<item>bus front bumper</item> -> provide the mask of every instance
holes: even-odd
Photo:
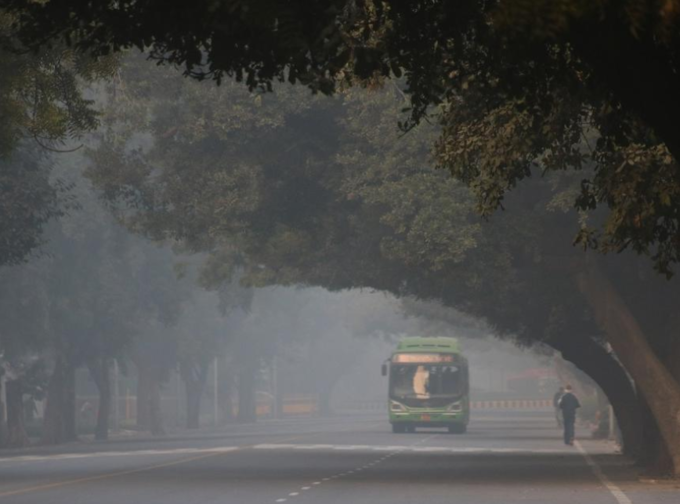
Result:
[[[421,412],[400,412],[398,413],[390,411],[389,418],[391,424],[396,424],[403,423],[418,427],[444,427],[453,424],[468,424],[468,419],[464,411],[456,412],[435,411]]]

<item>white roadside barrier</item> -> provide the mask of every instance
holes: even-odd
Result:
[[[497,400],[471,401],[470,406],[472,410],[518,409],[544,410],[553,408],[552,399],[519,399],[517,400]],[[339,411],[385,411],[387,408],[387,401],[354,401],[345,403],[338,404],[335,409]]]

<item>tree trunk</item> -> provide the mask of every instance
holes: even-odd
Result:
[[[669,450],[662,437],[658,426],[647,403],[642,400],[640,409],[643,413],[644,428],[646,435],[646,465],[648,473],[654,476],[665,476],[673,469],[673,460]],[[680,381],[680,338],[671,338],[662,349],[656,348],[657,353],[661,351],[665,362],[676,380]],[[678,316],[673,316],[667,330],[674,331],[677,326],[678,320]]]
[[[656,476],[661,475],[666,475],[672,467],[672,460],[653,415],[648,405],[643,398],[640,398],[639,410],[641,414],[643,421],[645,448],[640,459],[640,465],[644,466],[648,474]]]
[[[187,403],[187,429],[198,429],[200,426],[200,411],[202,387],[196,382],[192,382],[191,384],[187,383],[186,385]]]
[[[149,429],[152,435],[157,436],[165,435],[165,432],[162,419],[161,400],[161,387],[162,383],[160,370],[156,369],[150,375],[151,380],[149,390],[149,405],[148,409],[149,417]]]
[[[6,381],[7,419],[7,439],[6,446],[13,448],[28,446],[29,441],[25,426],[23,398],[23,383],[21,379]]]
[[[680,477],[680,384],[658,357],[647,340],[641,328],[613,286],[605,276],[592,262],[588,262],[587,267],[577,275],[578,286],[593,310],[597,323],[603,331],[618,357],[627,369],[650,408],[668,450],[673,466],[673,473]]]
[[[98,389],[99,395],[97,418],[95,430],[95,439],[100,440],[104,440],[108,439],[109,427],[109,422],[111,410],[111,391],[110,368],[110,360],[105,358],[99,358],[88,363],[88,367],[90,374]]]
[[[2,374],[0,374],[0,448],[6,446],[7,438],[7,428],[5,420],[5,404],[3,400],[4,395],[3,392],[4,386],[2,376]],[[0,367],[0,372],[3,370]]]
[[[198,429],[200,426],[200,412],[201,400],[204,390],[208,374],[209,362],[204,362],[196,363],[191,362],[180,365],[181,374],[185,385],[187,410],[187,429]]]
[[[43,423],[43,431],[42,440],[43,444],[58,444],[64,441],[63,415],[64,383],[64,366],[61,359],[57,359],[47,389],[46,404]]]
[[[148,430],[154,435],[164,435],[165,433],[163,426],[161,408],[161,379],[162,371],[156,366],[141,362],[137,364],[138,374],[137,413],[137,426],[142,430]]]
[[[136,413],[137,411],[136,425],[139,430],[150,430],[151,421],[150,420],[150,403],[151,387],[152,381],[150,368],[141,365],[137,365],[138,374],[136,402]]]
[[[638,399],[633,385],[626,372],[616,359],[594,340],[588,336],[570,335],[563,338],[553,339],[548,342],[551,346],[562,353],[563,358],[571,362],[594,380],[606,395],[612,405],[617,418],[623,439],[623,452],[635,458],[642,456],[644,448],[644,440],[642,419],[638,404]]]
[[[226,424],[231,423],[235,420],[234,417],[232,397],[233,393],[234,383],[233,370],[225,363],[219,366],[219,380],[220,384],[219,395],[220,419],[220,424]]]
[[[64,375],[63,406],[62,410],[63,420],[63,435],[64,441],[74,441],[78,439],[77,432],[76,407],[75,367],[67,364],[64,368]]]
[[[255,377],[256,366],[247,364],[239,370],[238,381],[238,404],[239,404],[237,420],[240,423],[254,423],[257,419],[256,408]]]

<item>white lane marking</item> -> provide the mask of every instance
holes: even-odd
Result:
[[[311,444],[309,445],[296,445],[300,448],[297,449],[333,449],[333,445],[325,444]]]
[[[314,486],[322,485],[322,481],[330,481],[364,471],[375,465],[383,462],[391,457],[403,452],[406,448],[410,448],[423,443],[435,437],[436,433],[420,440],[420,441],[409,446],[394,446],[392,452],[363,466],[358,467],[352,470],[329,477],[324,478],[320,481],[313,482],[311,486],[301,487],[301,491],[308,491]],[[324,449],[360,450],[365,451],[371,448],[375,448],[368,445],[329,445],[317,444],[313,445],[271,444],[263,444],[252,447],[256,449],[301,449],[305,450]],[[299,495],[299,492],[291,492],[288,497],[295,497]],[[276,502],[284,502],[288,499],[277,499]]]
[[[411,450],[417,452],[444,452],[448,451],[448,447],[415,447]]]
[[[236,450],[239,447],[231,446],[222,446],[224,447],[200,448],[166,449],[121,451],[61,454],[43,455],[32,455],[0,458],[0,463],[23,463],[33,461],[73,460],[77,459],[101,457],[115,457],[144,456],[163,455],[224,453]]]
[[[593,473],[614,497],[619,504],[632,504],[632,502],[625,493],[604,474],[601,468],[592,458],[577,440],[574,444],[583,457]]]
[[[253,446],[253,449],[295,449],[300,446],[302,446],[303,445],[287,444],[259,444]],[[310,446],[316,446],[314,445],[307,445]]]

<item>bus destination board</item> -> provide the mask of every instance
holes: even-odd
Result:
[[[450,354],[434,354],[418,353],[408,354],[403,353],[399,354],[393,355],[392,360],[393,363],[425,363],[429,364],[440,363],[449,363],[454,362],[454,356]]]

